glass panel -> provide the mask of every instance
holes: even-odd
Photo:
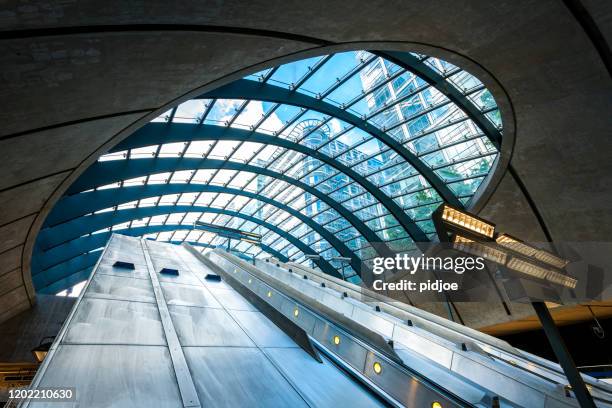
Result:
[[[337,80],[342,77],[348,72],[361,63],[361,60],[357,53],[352,51],[335,54],[312,75],[297,91],[311,95],[315,95],[324,91]]]
[[[306,73],[310,72],[315,65],[322,59],[325,58],[322,56],[318,56],[282,65],[275,72],[270,78],[268,82],[272,84],[285,87],[292,84],[296,84]]]
[[[315,96],[374,125],[399,142],[433,170],[464,203],[468,202],[491,170],[497,151],[474,122],[435,88],[413,74],[388,61],[364,51],[350,51],[298,61],[249,75],[246,79],[262,81],[269,75],[268,84],[289,89],[304,78],[297,92],[310,96]],[[130,188],[145,184],[208,184],[242,190],[262,195],[285,204],[316,222],[343,241],[363,259],[369,261],[377,254],[353,225],[321,199],[331,199],[352,213],[394,250],[404,251],[414,247],[411,238],[381,202],[348,175],[322,160],[297,151],[245,140],[191,141],[187,131],[184,141],[139,147],[102,156],[99,161],[152,158],[157,153],[161,159],[183,157],[228,160],[269,169],[299,180],[319,192],[315,196],[287,182],[248,172],[223,169],[202,169],[182,170],[136,177],[96,188]],[[426,180],[396,152],[369,133],[334,117],[296,106],[256,100],[229,99],[211,100],[200,99],[188,101],[156,118],[156,122],[172,121],[195,125],[203,121],[206,125],[231,126],[250,132],[255,131],[291,140],[336,160],[364,177],[406,212],[428,236],[435,237],[430,213],[443,201]],[[239,212],[269,223],[296,237],[327,258],[339,254],[317,232],[297,218],[271,204],[243,196],[226,193],[189,192],[165,195],[119,204],[118,210],[159,205],[208,206]],[[310,264],[292,244],[256,223],[225,214],[186,212],[137,219],[110,227],[114,229],[136,228],[151,225],[192,225],[197,219],[264,234],[264,242],[283,253]],[[445,61],[417,54],[413,54],[463,93],[494,124],[501,127],[501,118],[492,94],[476,78]],[[181,230],[149,235],[156,239],[186,240],[214,245],[225,245],[228,239],[185,227]],[[259,248],[248,243],[235,241],[232,246],[237,250],[267,257]],[[351,275],[354,271],[336,260],[333,265]],[[95,212],[116,211],[111,208]]]
[[[178,123],[198,123],[206,109],[206,105],[212,101],[205,99],[201,99],[199,100],[190,100],[185,102],[178,106],[173,119],[173,122]]]
[[[205,124],[222,125],[228,125],[230,120],[235,116],[238,111],[244,100],[221,99],[216,101],[212,108],[207,116],[204,121]]]

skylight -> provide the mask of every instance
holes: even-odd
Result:
[[[206,249],[229,244],[227,239],[193,228],[196,220],[262,234],[262,246],[238,241],[230,243],[233,251],[256,257],[273,255],[336,272],[344,267],[331,258],[344,255],[354,260],[344,269],[352,281],[359,281],[359,269],[383,252],[392,253],[413,250],[416,242],[431,240],[435,235],[430,213],[442,202],[468,207],[496,160],[502,129],[499,111],[492,95],[479,80],[458,67],[436,58],[413,53],[369,51],[351,51],[301,60],[258,72],[185,102],[147,124],[103,156],[75,182],[52,214],[41,234],[47,246],[38,249],[44,253],[77,240],[85,245],[104,245],[100,237],[113,231],[176,243],[186,241]],[[93,216],[91,229],[77,235],[50,237],[53,229],[87,215]],[[315,265],[305,258],[305,251],[322,255],[323,263]],[[70,204],[68,210],[61,212],[60,207]],[[383,242],[374,249],[372,242]]]

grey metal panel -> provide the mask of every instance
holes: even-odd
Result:
[[[162,282],[169,282],[186,284],[199,286],[202,285],[189,269],[175,250],[176,245],[170,244],[161,244],[154,241],[146,241],[147,243],[152,249],[150,253],[153,268],[157,275],[158,279]],[[177,269],[179,273],[177,276],[158,273],[164,268]]]
[[[476,402],[483,400],[486,396],[486,391],[462,377],[452,372],[449,372],[447,369],[428,360],[411,351],[399,349],[397,352],[407,366],[417,371],[431,380],[437,383],[443,384],[449,390],[455,394],[459,395],[467,401]]]
[[[545,399],[544,391],[545,384],[541,382],[541,389],[527,387],[523,382],[526,378],[516,379],[500,373],[496,373],[472,360],[463,356],[456,354],[453,359],[452,370],[476,382],[486,388],[495,390],[499,395],[512,401],[521,406],[530,407],[543,407]]]
[[[183,347],[190,346],[209,346],[256,347],[246,334],[230,316],[225,310],[221,309],[179,306],[169,306],[170,313],[180,342]]]
[[[76,343],[133,344],[166,345],[159,314],[155,304],[91,298],[84,298],[71,322],[63,342]]]
[[[341,332],[323,320],[318,320],[314,330],[313,337],[329,350],[355,369],[359,371],[363,371],[367,354],[366,348],[353,341],[348,341],[342,332]],[[339,336],[340,340],[340,344],[337,345],[333,343],[333,336]]]
[[[230,313],[238,322],[258,347],[285,347],[300,348],[295,342],[260,312],[242,311],[230,311]],[[305,356],[312,359],[309,355]]]
[[[61,408],[88,407],[104,407],[131,408],[135,406],[144,407],[176,408],[181,406],[181,400],[167,347],[152,346],[142,347],[132,346],[80,345],[61,345],[46,370],[38,387],[60,387],[75,386],[78,404],[53,402],[49,403],[34,402],[30,405],[37,407]]]
[[[118,259],[130,262],[141,264],[145,264],[145,262],[141,248],[140,249],[139,239],[135,237],[130,237],[113,233],[113,238],[107,245],[107,249],[104,257],[109,262],[113,262]]]
[[[222,307],[214,297],[205,287],[166,282],[160,282],[164,296],[168,305],[172,305],[195,306],[220,308]]]
[[[174,257],[175,253],[173,248],[167,244],[152,240],[147,240],[147,244],[151,249],[152,253],[157,257],[163,257],[170,258]]]
[[[232,288],[226,282],[222,281],[213,281],[205,280],[201,283],[209,289],[220,289],[231,290]],[[207,270],[203,270],[203,275],[204,277],[206,273],[210,273],[212,271]]]
[[[108,253],[104,257],[101,263],[103,265],[111,265],[115,263],[113,262],[120,261],[129,262],[143,266],[146,265],[142,252],[136,252],[136,250],[132,250],[128,251],[120,249],[109,249]]]
[[[415,330],[409,330],[412,328],[396,326],[393,333],[393,341],[400,346],[403,346],[426,357],[435,362],[449,369],[450,369],[454,353],[453,351],[430,340],[415,333]]]
[[[90,284],[85,294],[86,297],[109,298],[123,300],[130,300],[155,303],[155,298],[153,294],[153,289],[150,281],[141,279],[135,279],[127,277],[113,276],[99,274],[95,274],[92,279]]]
[[[235,291],[231,289],[210,288],[209,289],[216,299],[221,303],[228,309],[233,310],[241,310],[256,311],[258,310],[245,299]]]
[[[53,361],[56,355],[61,341],[64,337],[67,330],[71,322],[91,283],[96,270],[109,247],[118,238],[113,235],[112,234],[106,247],[103,249],[102,253],[95,266],[82,291],[78,297],[73,307],[58,334],[52,344],[47,355],[41,364],[30,386],[31,388],[38,388],[45,377],[48,368]],[[31,400],[27,400],[18,405],[22,408],[29,408]]]
[[[375,384],[390,394],[407,407],[431,407],[433,402],[437,401],[444,407],[457,406],[439,395],[435,395],[429,388],[422,383],[417,381],[406,381],[406,377],[400,374],[400,371],[396,367],[381,360],[371,352],[368,352],[364,374]],[[381,364],[382,370],[379,374],[375,373],[373,366],[375,362]],[[536,407],[539,405],[528,405],[526,407]]]
[[[146,269],[146,265],[135,264],[135,269],[133,270],[122,268],[113,267],[115,260],[110,261],[103,259],[97,269],[96,274],[102,274],[115,276],[128,277],[132,278],[149,280],[148,270]]]
[[[362,325],[370,329],[379,333],[387,338],[392,338],[393,334],[394,324],[381,317],[381,312],[376,313],[373,309],[365,310],[360,307],[355,307],[353,310],[352,319]]]
[[[162,247],[158,245],[153,245],[157,247],[151,250],[151,256],[154,263],[165,263],[169,266],[182,266],[182,262],[172,247],[166,248]],[[147,241],[150,243],[156,241]]]
[[[243,407],[273,408],[284,407],[308,407],[304,401],[263,354],[258,348],[217,348],[187,347],[184,352],[191,371],[198,374],[194,376],[195,385],[202,405],[206,407],[226,407],[230,408]]]
[[[166,264],[160,264],[164,266],[156,267],[156,271],[158,278],[160,282],[167,282],[180,284],[197,286],[201,286],[201,285],[197,278],[190,273],[186,272],[183,266],[174,266]],[[161,269],[166,267],[173,268],[178,268],[179,272],[179,276],[168,275],[158,273]]]
[[[150,258],[146,241],[142,238],[141,244],[149,272],[154,294],[156,301],[169,351],[178,385],[183,407],[201,407],[194,384],[189,371],[183,351],[176,332],[158,279]]]
[[[323,357],[323,363],[319,363],[313,359],[301,349],[291,349],[272,348],[266,349],[266,353],[289,379],[293,383],[298,387],[299,391],[312,406],[319,407],[341,407],[362,408],[385,406],[367,391],[349,378],[327,359]]]
[[[279,347],[285,350],[299,350],[292,362],[291,373],[298,374],[300,356],[306,356],[312,364],[313,359],[297,348],[296,344],[260,313],[246,310],[256,310],[245,299],[232,289],[223,289],[213,282],[203,280],[196,286],[159,282],[160,275],[150,267],[147,271],[150,275],[148,280],[131,278],[120,275],[103,275],[96,269],[89,287],[65,330],[57,340],[63,342],[58,348],[82,347],[84,357],[58,353],[49,355],[50,369],[41,372],[42,386],[53,378],[62,378],[78,387],[77,391],[93,394],[79,406],[140,406],[144,407],[195,406],[201,401],[203,405],[236,407],[247,406],[307,406],[296,388],[307,387],[301,393],[313,401],[328,400],[333,394],[331,387],[350,380],[327,361],[325,365],[305,366],[302,374],[310,379],[308,384],[290,383],[264,353],[248,337],[253,337],[259,347]],[[67,345],[66,342],[138,342],[145,344],[147,339],[156,338],[164,344],[169,332],[175,339],[168,339],[169,347],[120,345]],[[76,381],[63,373],[70,370],[70,360],[81,361],[91,358],[91,354],[101,355],[102,347],[112,351],[103,352],[103,363],[97,360],[86,363],[87,369],[80,372],[81,381]],[[167,302],[203,303],[217,298],[227,310],[208,307],[167,306]],[[143,289],[152,299],[153,303],[130,302],[108,298],[126,296],[131,293],[137,296]],[[149,356],[148,365],[139,360],[142,350],[161,349],[164,356]],[[250,288],[265,296],[268,289],[254,278]],[[145,336],[141,324],[147,330],[154,315],[157,334]],[[313,394],[321,382],[326,382],[329,388],[318,397]],[[201,264],[192,263],[193,273],[207,273],[207,268]],[[183,390],[186,383],[192,384],[194,399],[190,400]],[[130,394],[131,380],[146,382],[146,387],[136,384],[134,393]],[[175,361],[172,351],[179,352],[184,359]],[[303,308],[300,314],[302,318],[313,317]],[[113,381],[121,381],[128,385],[116,386]],[[349,401],[361,394],[352,392]],[[97,374],[88,379],[87,370]],[[145,260],[152,266],[150,258],[145,253]],[[364,402],[373,399],[365,393]],[[199,347],[200,343],[215,347]],[[160,315],[165,307],[166,318]],[[158,371],[166,372],[160,379]],[[160,369],[154,364],[165,364]],[[98,380],[98,374],[106,378]],[[54,364],[61,367],[55,371]],[[165,387],[174,387],[168,392]],[[165,397],[157,396],[162,391]],[[63,406],[53,403],[52,407]],[[130,364],[127,370],[123,364]]]
[[[303,307],[296,305],[296,303],[289,299],[283,299],[280,311],[286,316],[293,320],[297,324],[304,330],[308,333],[312,334],[314,330],[315,324],[317,320],[310,312]],[[297,317],[295,313],[297,309]]]
[[[175,251],[182,261],[193,274],[197,275],[201,278],[205,277],[207,273],[214,273],[213,271],[193,255],[183,246],[175,246]],[[214,288],[232,290],[231,286],[222,280],[218,281],[199,279],[200,283],[201,284],[210,289]],[[233,270],[228,270],[228,272],[233,272]]]
[[[139,238],[123,235],[117,234],[113,234],[114,238],[107,246],[109,251],[119,250],[122,253],[126,254],[135,251],[142,254],[140,247],[140,242]]]
[[[179,268],[184,267],[183,263],[176,253],[172,248],[166,248],[162,250],[160,249],[152,249],[151,255],[151,259],[156,269],[163,267]],[[153,241],[147,241],[150,242],[155,242]]]

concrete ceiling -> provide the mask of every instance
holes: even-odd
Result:
[[[176,4],[154,0],[122,2],[113,0],[84,2],[8,1],[0,13],[0,63],[2,70],[0,93],[0,240],[0,322],[31,306],[34,297],[29,268],[32,244],[45,216],[70,183],[98,156],[156,115],[190,96],[270,64],[303,57],[303,52],[337,44],[357,48],[356,42],[379,43],[382,47],[423,50],[458,64],[480,77],[495,95],[509,104],[505,118],[505,131],[515,133],[510,172],[500,176],[478,205],[481,215],[496,222],[500,228],[528,240],[603,241],[612,234],[612,116],[612,81],[605,63],[611,34],[612,2],[580,1],[549,0],[487,1],[440,0],[429,2],[411,0],[395,1],[357,0],[350,3],[323,1],[251,1],[183,2]],[[483,326],[509,318],[492,310],[490,318],[473,324]],[[583,6],[591,20],[576,12],[576,4]]]

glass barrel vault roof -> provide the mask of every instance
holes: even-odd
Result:
[[[102,157],[74,183],[47,219],[37,241],[32,267],[36,289],[56,293],[86,278],[108,234],[113,231],[168,242],[189,242],[204,250],[217,246],[228,247],[227,239],[193,227],[196,220],[262,234],[262,246],[232,240],[231,249],[245,256],[261,257],[271,255],[310,265],[305,253],[321,255],[321,261],[314,266],[359,282],[359,268],[367,267],[375,256],[414,249],[414,242],[427,241],[435,236],[430,214],[442,202],[466,206],[490,171],[497,156],[502,124],[494,98],[479,80],[461,69],[440,59],[413,53],[386,53],[374,51],[351,51],[301,60],[261,71],[177,106],[147,124]],[[332,258],[348,256],[354,260],[348,266]]]

